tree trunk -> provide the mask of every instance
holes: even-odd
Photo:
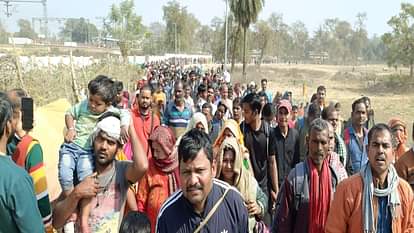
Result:
[[[245,83],[246,81],[247,83],[246,70],[246,49],[247,41],[246,37],[247,33],[247,28],[244,28],[243,45],[244,43],[243,48],[243,71],[242,75]]]
[[[231,65],[231,74],[234,71],[236,51],[237,47],[238,38],[240,33],[240,29],[241,29],[239,25],[238,27],[235,35],[233,35],[232,57],[231,60],[232,58]]]
[[[410,65],[410,78],[413,78],[414,76],[414,72],[413,74],[414,70],[414,62],[412,61]]]

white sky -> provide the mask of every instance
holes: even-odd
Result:
[[[355,21],[357,13],[362,12],[367,12],[367,20],[366,24],[370,37],[374,34],[382,34],[390,30],[386,22],[392,16],[398,14],[401,2],[408,2],[414,4],[414,0],[408,0],[404,1],[396,0],[265,0],[265,6],[259,17],[261,19],[267,19],[272,12],[275,12],[283,14],[284,21],[289,24],[299,20],[303,21],[311,34],[327,18],[337,17],[353,24]],[[121,0],[48,0],[48,13],[49,17],[72,17],[76,18],[80,17],[89,18],[93,23],[102,22],[95,17],[107,16],[109,9],[112,4],[121,2]],[[211,19],[217,16],[224,17],[225,0],[177,0],[183,5],[199,19],[201,23],[210,25]],[[14,3],[11,8],[12,16],[8,18],[4,15],[5,9],[4,3],[0,2],[0,20],[4,23],[10,31],[17,31],[16,20],[22,18],[31,20],[32,17],[41,17],[43,13],[42,4],[22,3]],[[147,25],[152,22],[157,21],[162,21],[162,6],[166,4],[169,0],[135,0],[136,13],[142,16],[143,23]],[[51,25],[51,30],[56,31],[58,27],[57,23]]]

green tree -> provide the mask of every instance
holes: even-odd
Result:
[[[196,46],[196,50],[197,52],[206,53],[211,53],[212,51],[212,44],[213,40],[212,35],[213,35],[213,31],[208,25],[204,25],[200,27],[196,34],[196,42],[197,42]]]
[[[92,38],[97,37],[98,35],[98,30],[96,26],[83,18],[79,18],[81,19],[69,19],[65,22],[64,26],[61,30],[61,37],[63,37],[65,41],[66,40],[74,41],[75,42],[86,43],[92,40]]]
[[[243,77],[246,78],[246,58],[247,36],[247,32],[249,27],[251,23],[257,22],[258,15],[262,9],[264,4],[264,0],[230,0],[230,9],[239,25],[243,28]]]
[[[8,40],[9,34],[6,30],[2,22],[0,20],[0,43],[3,44],[8,43]]]
[[[290,35],[289,34],[288,29],[288,25],[283,22],[283,15],[281,14],[276,13],[272,13],[269,18],[268,21],[272,31],[271,44],[271,46],[272,54],[277,56],[279,60],[283,60],[282,59],[287,57],[290,52],[290,45],[292,40]]]
[[[308,39],[308,33],[304,23],[300,21],[298,21],[293,23],[290,27],[290,33],[292,40],[291,54],[294,59],[299,60],[303,60],[305,57],[307,47]]]
[[[269,53],[270,42],[272,35],[272,30],[268,22],[266,21],[261,20],[256,23],[255,28],[254,36],[255,40],[254,41],[256,44],[256,48],[260,51],[259,64],[261,64],[263,60],[264,55],[268,53]]]
[[[169,1],[167,5],[163,6],[163,18],[166,24],[166,29],[165,46],[168,52],[191,52],[197,44],[195,42],[197,29],[200,27],[200,23],[195,17],[195,16],[187,11],[186,7],[181,6],[179,2],[174,0],[175,1]]]
[[[37,34],[36,33],[31,26],[31,24],[28,20],[22,19],[20,19],[18,20],[19,32],[15,33],[15,36],[18,37],[24,37],[32,39],[36,39],[37,38]]]
[[[144,54],[156,55],[160,55],[164,53],[165,52],[164,45],[165,30],[166,30],[165,26],[163,24],[156,22],[150,24],[148,28],[146,28],[144,35],[143,50]]]
[[[124,0],[118,6],[114,4],[112,5],[110,10],[109,17],[110,22],[105,25],[107,31],[113,38],[118,40],[118,44],[120,48],[121,54],[125,61],[131,49],[137,47],[141,44],[144,36],[142,30],[141,17],[137,15],[136,16],[134,2],[133,0]]]
[[[355,63],[362,55],[362,50],[367,46],[368,40],[368,35],[367,31],[365,27],[365,22],[367,19],[366,13],[358,13],[357,16],[357,20],[354,31],[353,31],[351,40],[350,45],[352,56]]]
[[[392,28],[392,32],[384,34],[382,38],[385,44],[387,49],[386,58],[388,65],[394,65],[401,64],[409,66],[410,70],[410,77],[413,78],[414,76],[414,25],[414,5],[407,3],[401,3],[401,10],[398,16],[393,16],[388,22],[388,25]]]

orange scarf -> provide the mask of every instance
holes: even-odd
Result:
[[[322,170],[320,174],[310,158],[309,157],[308,162],[310,169],[310,178],[309,201],[309,233],[325,233],[325,227],[330,205],[332,188],[331,185],[331,176],[328,159],[323,160]]]

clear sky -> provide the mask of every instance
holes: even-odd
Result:
[[[367,20],[366,24],[370,37],[374,34],[382,34],[390,30],[386,22],[392,16],[398,14],[401,2],[408,2],[414,4],[414,0],[407,0],[403,1],[399,0],[265,0],[265,6],[259,17],[261,19],[267,19],[273,11],[283,14],[284,21],[289,24],[299,20],[303,21],[311,34],[327,18],[332,18],[337,17],[355,24],[357,12],[367,12]],[[48,0],[48,13],[49,17],[71,17],[76,18],[81,17],[88,18],[93,22],[97,23],[102,21],[95,18],[108,15],[109,9],[112,4],[121,2],[121,0]],[[210,24],[212,18],[216,16],[223,17],[224,15],[225,4],[224,0],[177,0],[183,5],[199,19],[202,24]],[[32,17],[41,17],[43,12],[40,4],[24,3],[14,3],[11,8],[12,16],[8,18],[4,15],[5,9],[4,3],[0,2],[1,9],[0,20],[4,23],[10,31],[17,31],[16,21],[20,18],[25,18],[31,20]],[[162,7],[169,0],[135,0],[136,9],[136,13],[142,16],[143,23],[147,25],[152,22],[161,21],[163,16]],[[58,24],[56,23],[51,25],[52,31],[56,31]]]

